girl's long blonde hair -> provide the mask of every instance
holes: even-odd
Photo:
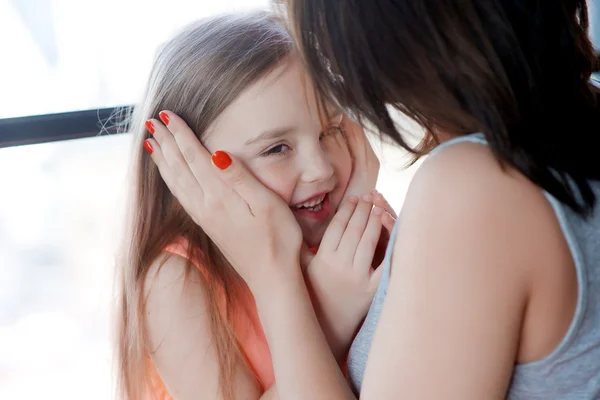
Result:
[[[241,354],[231,327],[232,308],[239,296],[240,278],[200,227],[195,224],[166,187],[156,166],[144,151],[142,144],[149,135],[143,124],[148,118],[156,118],[161,110],[171,110],[183,118],[200,139],[214,120],[248,86],[271,71],[292,52],[293,46],[288,31],[268,12],[254,12],[244,14],[226,15],[200,21],[190,25],[161,48],[155,61],[143,100],[132,112],[130,130],[134,136],[133,148],[131,190],[127,231],[117,282],[117,319],[116,358],[118,398],[124,400],[146,400],[153,392],[149,343],[146,333],[144,283],[151,265],[169,244],[182,237],[189,241],[188,260],[201,260],[208,273],[206,299],[210,313],[212,333],[220,365],[220,387],[224,398],[233,399],[232,384],[235,365]],[[225,294],[226,313],[219,308],[220,292]],[[187,277],[194,266],[188,261]]]

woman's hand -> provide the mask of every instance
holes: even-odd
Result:
[[[252,176],[240,162],[224,152],[216,152],[211,156],[184,121],[172,112],[164,111],[159,114],[164,125],[152,118],[154,137],[143,144],[156,164],[167,186],[193,220],[202,227],[249,286],[255,296],[260,294],[274,282],[280,282],[282,273],[296,274],[294,278],[302,279],[299,263],[299,253],[302,241],[301,231],[289,207],[275,194],[266,188]]]
[[[373,264],[382,231],[383,217],[392,218],[383,207],[387,204],[381,195],[376,197],[372,194],[368,194],[359,199],[352,195],[343,203],[327,229],[317,253],[310,261],[306,269],[306,279],[320,324],[335,357],[338,363],[342,364],[352,339],[360,323],[366,315],[378,285],[382,269]],[[373,207],[376,198],[378,203]]]

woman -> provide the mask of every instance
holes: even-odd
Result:
[[[313,312],[299,266],[300,232],[289,212],[273,195],[258,184],[235,159],[216,160],[220,170],[210,171],[207,153],[183,126],[171,127],[183,154],[194,154],[185,178],[175,182],[164,158],[154,158],[174,195],[187,203],[187,210],[216,242],[227,236],[222,217],[212,211],[221,203],[239,220],[238,239],[221,246],[231,263],[247,281],[254,295],[273,358],[280,398],[367,399],[479,399],[483,398],[538,399],[591,399],[600,396],[600,213],[596,202],[600,192],[598,152],[600,117],[597,92],[589,83],[589,77],[599,64],[588,37],[587,7],[584,0],[559,0],[546,2],[453,0],[338,2],[291,0],[285,4],[303,58],[319,92],[378,129],[381,134],[418,155],[430,154],[411,184],[388,251],[383,276],[371,310],[349,353],[349,386],[332,357]],[[426,128],[426,136],[416,148],[410,148],[392,118],[389,106],[406,113]],[[354,231],[353,204],[345,204],[332,222],[340,241]],[[243,232],[260,231],[261,252],[256,252],[258,240]],[[164,144],[174,139],[166,134]]]

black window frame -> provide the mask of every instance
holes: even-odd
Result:
[[[126,129],[117,129],[114,117],[123,106],[48,114],[26,116],[0,119],[0,148],[25,145],[37,144],[77,139],[95,137],[105,134],[123,133]]]
[[[106,134],[126,133],[127,129],[119,125],[115,118],[124,107],[130,108],[132,106],[119,106],[106,108],[58,113],[0,119],[0,149],[15,146],[28,145],[95,137]],[[600,74],[593,74],[592,81],[600,88]]]

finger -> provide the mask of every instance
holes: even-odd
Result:
[[[200,190],[200,197],[196,199],[201,201],[203,192],[202,187],[199,182],[195,179],[194,175],[184,159],[172,133],[158,120],[153,118],[146,121],[146,127],[160,147],[160,151],[163,164],[160,169],[164,180],[167,169],[176,181],[171,183],[182,184],[181,192]],[[174,188],[171,184],[169,188],[174,194]]]
[[[329,224],[322,239],[320,246],[320,250],[323,249],[329,251],[329,250],[334,251],[338,249],[341,240],[348,224],[353,214],[358,203],[358,198],[354,196],[351,196],[343,202]]]
[[[382,219],[381,217],[384,211],[381,207],[375,207],[371,212],[366,227],[358,245],[355,253],[353,266],[360,268],[364,268],[365,273],[366,272],[370,271],[372,267],[372,263],[382,230]]]
[[[175,146],[178,151],[178,162],[183,161],[196,179],[203,191],[215,192],[222,186],[222,182],[214,172],[211,161],[211,153],[201,144],[199,139],[183,119],[176,114],[168,110],[164,110],[159,113],[162,124],[155,120],[156,132],[154,136],[161,144],[164,148],[163,139],[170,147]]]
[[[382,208],[388,212],[394,219],[398,217],[394,210],[389,203],[381,193],[376,190],[372,190],[372,194],[374,198],[374,205],[378,206]]]
[[[202,194],[199,186],[193,184],[195,180],[191,173],[185,174],[176,174],[169,166],[164,156],[163,150],[159,143],[151,138],[144,141],[144,147],[149,154],[151,158],[156,165],[163,180],[172,194],[179,202],[184,209],[189,212],[191,204],[191,199],[201,198]],[[194,215],[190,215],[194,220]],[[184,182],[188,180],[191,182]]]
[[[396,222],[396,218],[395,218],[388,212],[386,211],[381,215],[382,223],[384,227],[390,235],[391,235],[394,228]]]
[[[177,175],[169,165],[164,155],[163,150],[159,143],[154,138],[146,139],[143,144],[144,148],[157,167],[162,178],[173,195],[176,195],[179,191],[177,180]]]
[[[350,220],[337,250],[347,254],[355,254],[358,245],[363,235],[368,222],[372,207],[372,196],[369,194],[360,199],[355,211]]]

